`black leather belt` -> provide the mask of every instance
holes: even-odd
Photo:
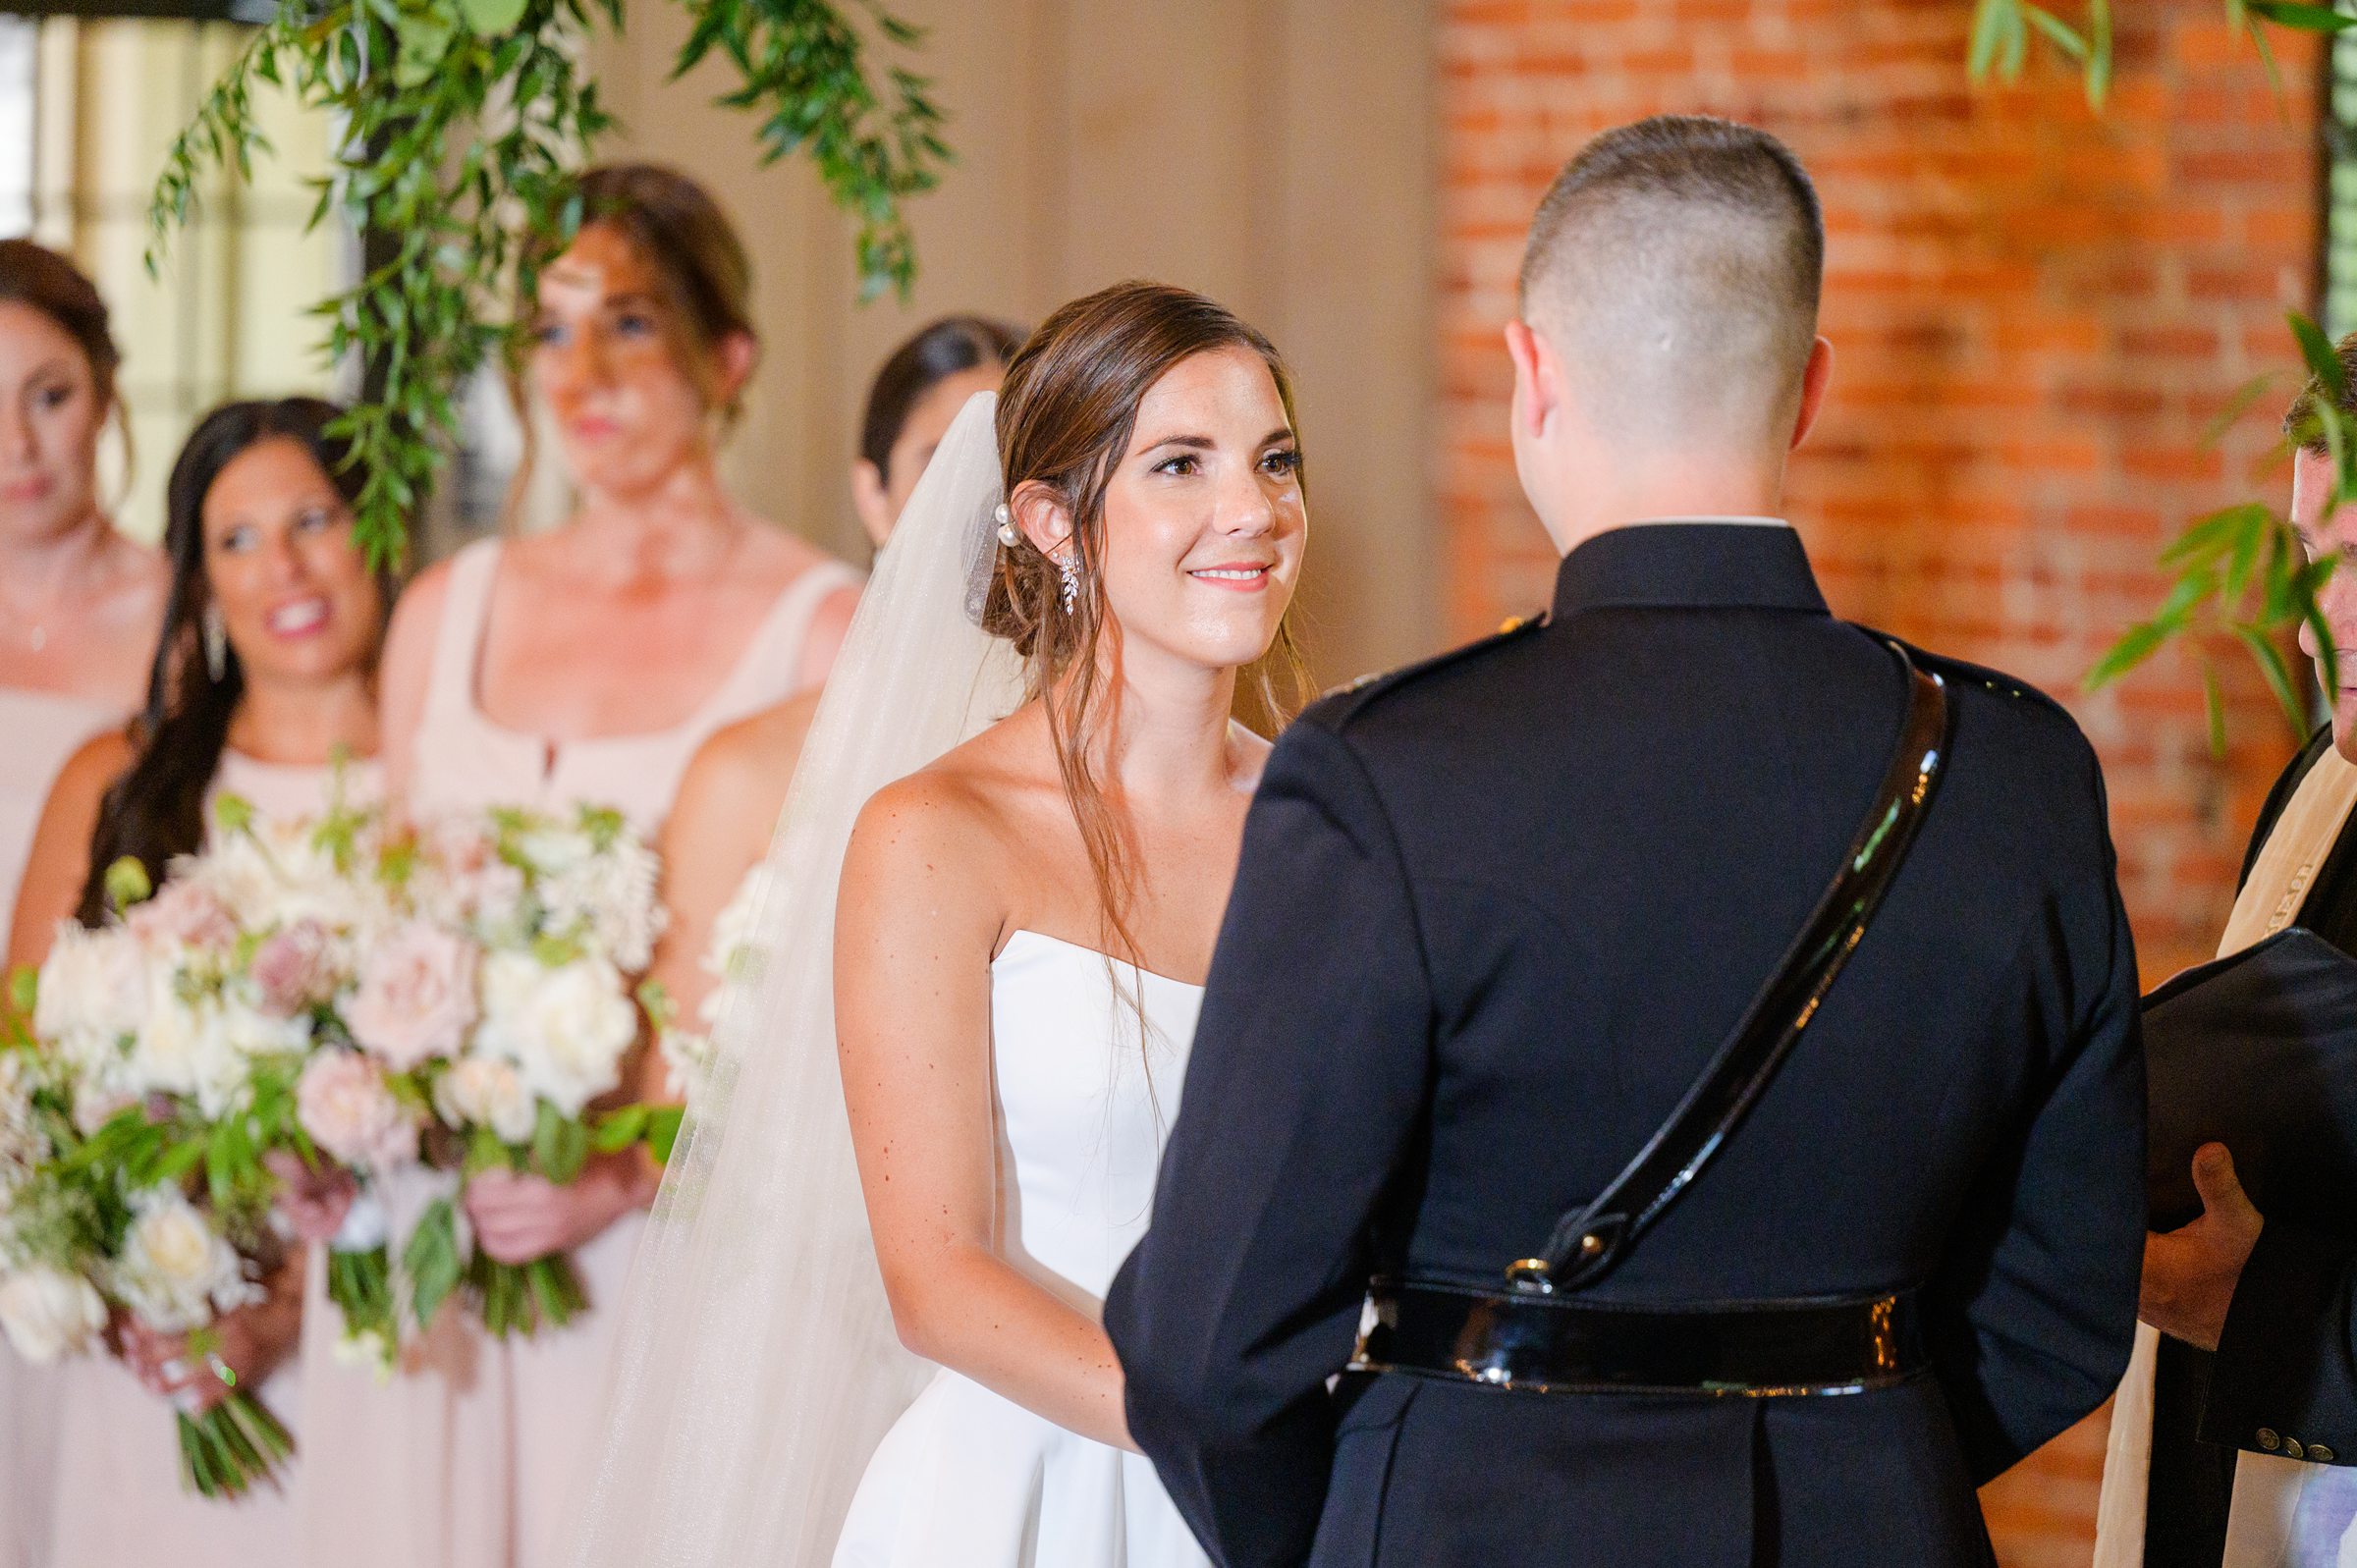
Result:
[[[1402,1373],[1541,1393],[1675,1393],[1743,1397],[1783,1397],[1855,1393],[1897,1383],[1929,1368],[1929,1358],[1915,1290],[1863,1298],[1663,1308],[1609,1305],[1559,1296],[1420,1281],[1377,1286],[1371,1294],[1377,1320],[1361,1338],[1351,1371]]]

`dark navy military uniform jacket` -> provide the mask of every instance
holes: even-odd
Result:
[[[1900,666],[1881,639],[1829,616],[1796,534],[1784,528],[1700,522],[1611,530],[1565,560],[1550,621],[1314,706],[1279,742],[1254,805],[1148,1233],[1112,1287],[1105,1318],[1126,1372],[1130,1428],[1212,1556],[1230,1568],[1846,1565],[1922,1568],[1989,1561],[1974,1487],[2102,1403],[2127,1363],[2144,1229],[2144,1094],[2135,975],[2095,757],[2062,710],[2001,676],[1938,659],[1954,702],[1953,758],[1918,839],[1872,929],[1781,1076],[1704,1175],[1591,1295],[1602,1302],[1692,1304],[1928,1288],[1937,1373],[1877,1393],[1795,1399],[1527,1394],[1397,1375],[1344,1375],[1371,1272],[1499,1283],[1508,1262],[1540,1250],[1560,1213],[1600,1191],[1663,1120],[1782,955],[1857,829],[1893,749],[1906,695]]]

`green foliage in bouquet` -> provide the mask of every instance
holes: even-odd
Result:
[[[10,976],[8,1005],[0,1010],[0,1055],[13,1055],[28,1089],[30,1117],[48,1156],[6,1192],[0,1270],[30,1265],[78,1275],[95,1260],[119,1258],[138,1213],[134,1194],[169,1190],[201,1200],[208,1222],[244,1256],[269,1256],[278,1249],[268,1221],[276,1181],[262,1163],[261,1151],[302,1138],[295,1123],[292,1074],[257,1070],[251,1104],[210,1121],[184,1103],[151,1100],[126,1107],[85,1136],[75,1119],[72,1080],[50,1060],[27,1027],[37,1004],[37,976],[27,969]],[[278,1476],[296,1449],[291,1434],[264,1404],[224,1370],[233,1391],[206,1410],[174,1409],[183,1484],[208,1499],[233,1498]],[[205,1358],[218,1348],[212,1329],[200,1326],[188,1334],[192,1354]]]
[[[207,172],[224,168],[249,180],[252,156],[269,151],[252,109],[258,86],[285,88],[305,109],[334,116],[345,134],[331,173],[318,184],[313,225],[335,210],[391,250],[347,291],[316,305],[330,359],[361,354],[369,383],[343,424],[367,479],[356,508],[359,536],[379,564],[397,561],[457,426],[457,394],[467,376],[518,345],[529,317],[507,312],[505,300],[532,297],[534,240],[563,241],[584,218],[566,179],[614,123],[578,62],[590,31],[623,27],[623,0],[284,0],[174,143],[151,200],[150,268],[157,267],[172,231],[188,221]],[[719,101],[758,116],[757,140],[765,160],[806,151],[836,202],[854,218],[862,297],[911,287],[916,260],[902,202],[933,187],[949,155],[926,80],[898,66],[873,74],[870,36],[829,0],[681,0],[694,24],[673,69],[675,78],[714,55],[729,62],[740,83]],[[905,50],[921,35],[873,0],[859,3],[877,39]]]

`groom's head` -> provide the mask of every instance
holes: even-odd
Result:
[[[1773,510],[1785,454],[1804,432],[1821,396],[1831,351],[1816,335],[1825,241],[1821,210],[1810,178],[1782,142],[1755,129],[1703,117],[1656,117],[1599,135],[1562,170],[1535,215],[1522,267],[1520,319],[1507,333],[1516,371],[1513,434],[1518,470],[1541,515],[1563,548],[1612,523],[1673,512]]]

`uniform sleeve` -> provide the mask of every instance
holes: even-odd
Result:
[[[2100,1406],[2116,1388],[2132,1347],[2146,1220],[2146,1091],[2135,954],[2103,818],[2101,779],[2087,757],[2102,851],[2083,885],[2054,919],[2076,1005],[2056,1021],[2047,1049],[2048,1077],[2021,1130],[1985,1166],[1935,1291],[1934,1352],[1975,1484],[1985,1483]]]
[[[1125,1371],[1129,1428],[1211,1556],[1228,1568],[1299,1563],[1307,1557],[1323,1505],[1336,1436],[1327,1379],[1344,1366],[1354,1342],[1370,1266],[1369,1223],[1426,1110],[1432,1009],[1422,944],[1397,842],[1368,776],[1344,740],[1304,721],[1277,746],[1254,803],[1147,1235],[1113,1283],[1105,1320]]]
[[[2210,1377],[2199,1435],[2203,1441],[2249,1450],[2270,1451],[2264,1433],[2274,1435],[2277,1452],[2286,1438],[2344,1464],[2357,1464],[2357,1237],[2272,1219],[2265,1225],[2236,1287]]]

